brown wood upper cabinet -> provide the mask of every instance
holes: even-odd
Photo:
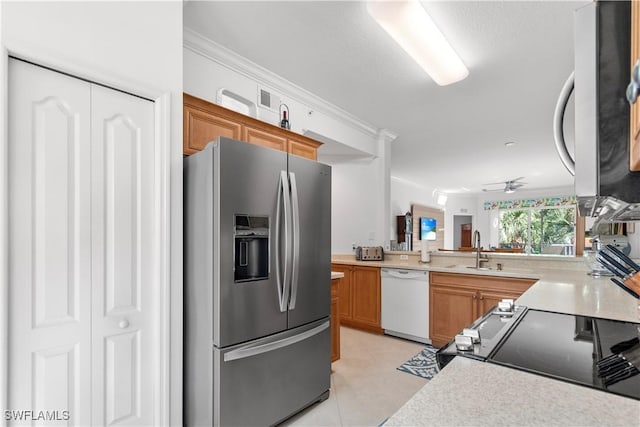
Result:
[[[185,93],[183,97],[183,154],[189,155],[201,150],[210,142],[221,136],[243,141],[283,151],[313,160],[317,160],[317,150],[321,143],[309,138],[239,113],[190,95]]]
[[[283,151],[287,151],[287,139],[281,136],[275,135],[266,131],[248,126],[243,126],[242,141]]]
[[[504,298],[516,299],[534,283],[536,279],[517,278],[449,273],[430,272],[430,298],[429,302],[430,310],[430,337],[434,346],[441,347],[451,340],[460,331],[486,312]]]

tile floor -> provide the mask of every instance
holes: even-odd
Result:
[[[378,426],[394,413],[420,389],[426,384],[427,380],[395,369],[420,351],[425,345],[384,335],[377,335],[345,327],[341,327],[341,359],[332,364],[331,388],[330,396],[326,401],[316,404],[285,422],[282,426]]]

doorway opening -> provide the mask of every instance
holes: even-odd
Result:
[[[455,249],[472,247],[473,217],[470,215],[454,215],[453,218],[454,225],[453,248]]]

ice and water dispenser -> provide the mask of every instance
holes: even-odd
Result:
[[[234,242],[235,250],[234,261],[235,265],[234,272],[234,278],[235,282],[243,282],[268,279],[269,275],[269,216],[240,215],[236,214],[234,222]]]

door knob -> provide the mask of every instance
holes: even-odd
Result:
[[[125,329],[129,327],[130,324],[128,320],[124,319],[122,319],[118,324],[118,325],[121,329]]]

